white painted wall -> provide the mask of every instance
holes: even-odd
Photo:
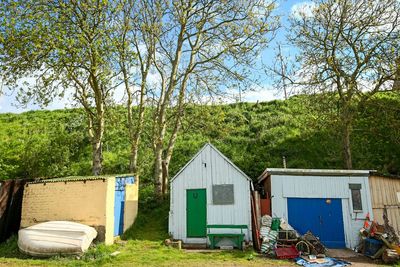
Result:
[[[282,217],[289,221],[288,215],[287,198],[338,198],[342,199],[342,208],[344,224],[345,241],[348,248],[353,248],[359,244],[359,230],[363,225],[365,217],[369,211],[372,220],[373,214],[368,180],[368,176],[363,177],[353,176],[310,176],[271,174],[272,216]],[[349,184],[361,184],[361,192],[363,209],[363,213],[354,213],[352,207],[351,196],[351,192],[349,188]]]
[[[186,219],[186,189],[200,189],[205,188],[207,197],[207,224],[248,225],[248,230],[244,231],[246,241],[251,240],[251,217],[250,194],[250,182],[244,174],[240,171],[226,158],[210,144],[206,144],[200,152],[183,169],[171,182],[171,198],[169,218],[169,231],[174,239],[179,239],[186,243],[206,243],[206,238],[187,238]],[[234,184],[234,205],[212,205],[212,184]],[[220,233],[240,233],[240,229],[214,229]]]

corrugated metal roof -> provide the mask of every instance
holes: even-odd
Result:
[[[371,174],[370,172],[371,176],[377,176],[387,178],[400,179],[400,175],[389,174],[385,174],[380,172],[371,172]]]
[[[295,175],[302,176],[308,175],[309,176],[365,176],[370,174],[370,172],[374,172],[374,170],[354,170],[332,169],[304,169],[284,168],[268,168],[258,177],[258,181],[260,182],[270,175],[277,174]]]
[[[94,180],[103,180],[109,178],[109,176],[71,176],[67,177],[63,177],[46,179],[38,179],[32,182],[27,183],[29,184],[48,183],[65,182],[85,181]]]
[[[37,179],[34,181],[27,183],[30,184],[47,183],[66,182],[86,181],[97,180],[104,180],[113,177],[121,177],[119,178],[134,176],[133,174],[119,174],[117,175],[112,175],[92,176],[75,176],[61,177]]]

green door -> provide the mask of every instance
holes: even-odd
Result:
[[[206,237],[206,189],[187,189],[187,208],[186,212],[187,216],[187,237]]]

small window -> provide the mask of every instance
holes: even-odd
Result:
[[[354,213],[355,212],[362,211],[362,207],[361,188],[361,184],[349,184],[349,187],[351,191],[352,204]]]
[[[227,205],[234,204],[234,189],[233,184],[224,184],[220,185],[213,185],[213,204],[216,205]]]

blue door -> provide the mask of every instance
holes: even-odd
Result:
[[[345,244],[344,229],[342,209],[341,199],[304,198],[287,198],[288,212],[288,218],[289,224],[297,230],[300,234],[304,234],[308,231],[311,231],[315,236],[319,237],[321,242],[328,248],[346,248]]]
[[[125,191],[123,190],[116,190],[115,193],[115,197],[114,216],[114,236],[122,235],[123,231],[124,211],[125,197]]]
[[[124,224],[123,226],[124,218],[125,196],[125,185],[128,184],[133,184],[134,182],[134,177],[131,176],[127,177],[116,177],[115,192],[114,213],[114,236],[118,236],[122,234],[123,234],[123,230]]]

